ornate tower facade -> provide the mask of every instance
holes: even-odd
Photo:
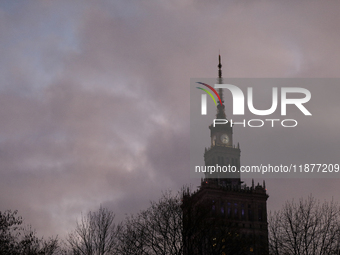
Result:
[[[206,167],[211,166],[232,168],[235,172],[215,173],[214,175],[207,173],[204,179],[201,180],[201,185],[195,193],[184,192],[182,208],[183,212],[183,232],[184,254],[190,255],[201,254],[218,254],[222,255],[233,254],[268,254],[268,241],[267,208],[266,203],[268,196],[266,192],[265,183],[255,186],[253,181],[250,187],[242,183],[240,176],[240,150],[239,145],[235,146],[233,142],[233,130],[232,126],[226,124],[224,125],[209,126],[210,131],[211,143],[210,147],[205,149],[204,158]],[[216,118],[219,119],[226,119],[224,105],[218,104]],[[219,55],[219,72],[218,82],[222,84],[221,59]],[[220,88],[218,92],[223,104],[223,92]]]
[[[216,182],[220,185],[224,186],[228,185],[237,186],[241,184],[240,175],[240,150],[238,144],[237,149],[233,143],[233,128],[230,124],[226,124],[222,125],[221,124],[214,126],[212,123],[209,127],[210,131],[211,142],[211,146],[207,149],[206,149],[204,154],[205,166],[213,166],[228,167],[229,170],[232,168],[234,172],[230,171],[223,173],[218,173],[211,175],[207,172],[205,178],[211,183]],[[225,111],[225,106],[220,104],[219,101],[217,108],[216,119],[227,119]],[[219,85],[223,83],[221,66],[221,58],[219,55],[218,75],[219,74],[218,81]],[[221,99],[222,103],[224,103],[223,98],[223,91],[220,87],[218,93]]]

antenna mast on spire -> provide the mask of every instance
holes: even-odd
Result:
[[[223,98],[223,92],[222,88],[219,88],[218,91],[218,93],[221,99],[223,105],[219,104],[218,104],[217,108],[217,112],[216,117],[219,119],[226,119],[226,116],[224,108],[225,108]],[[219,53],[218,75],[218,84],[223,84],[222,71],[221,56]]]
[[[221,80],[222,76],[222,72],[221,68],[222,68],[221,60],[221,56],[219,54],[219,63],[218,68],[219,68],[218,72],[218,76]]]

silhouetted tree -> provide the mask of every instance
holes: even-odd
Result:
[[[124,223],[119,236],[120,243],[118,248],[119,254],[129,254],[148,255],[171,254],[175,255],[190,254],[208,254],[212,255],[217,254],[231,254],[236,255],[245,253],[243,247],[249,247],[248,240],[239,233],[232,226],[228,226],[226,221],[217,217],[213,217],[211,210],[211,204],[207,202],[197,206],[186,204],[185,213],[183,213],[182,204],[182,194],[173,195],[168,191],[156,202],[151,202],[151,206],[147,209],[142,211],[135,216],[128,217]]]
[[[9,211],[1,212],[0,210],[0,254],[10,254],[15,252],[17,248],[17,239],[19,235],[19,229],[22,223],[22,218],[18,216],[17,215],[17,211],[11,212],[13,211],[7,210]]]
[[[339,254],[340,250],[340,209],[338,205],[332,201],[330,203],[326,202],[321,204],[316,199],[310,196],[306,199],[301,199],[297,202],[286,202],[282,209],[270,215],[269,220],[269,235],[270,253],[278,255],[286,254],[295,255],[312,255],[316,254],[320,255]]]
[[[155,254],[169,254],[176,255],[183,254],[182,231],[182,212],[180,207],[181,203],[180,195],[172,196],[169,191],[162,196],[158,202],[151,202],[151,206],[147,209],[142,211],[136,216],[132,216],[126,219],[120,235],[120,243],[119,250],[120,254],[137,254],[141,255],[146,254],[150,255]]]
[[[82,216],[80,222],[77,222],[76,229],[68,235],[67,242],[71,250],[71,253],[77,255],[99,255],[116,254],[117,239],[117,235],[121,227],[114,224],[114,219],[115,215],[107,209],[100,207],[97,212],[89,212],[86,216]]]
[[[60,254],[63,252],[59,244],[58,238],[51,238],[47,241],[42,238],[38,238],[34,230],[32,230],[31,226],[23,227],[22,224],[23,222],[21,217],[17,215],[17,211],[8,210],[4,212],[0,212],[0,254],[3,255],[49,255]]]

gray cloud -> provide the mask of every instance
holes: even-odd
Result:
[[[193,77],[213,77],[217,75],[217,54],[220,49],[223,60],[223,73],[225,77],[338,77],[339,62],[338,3],[332,0],[326,3],[305,1],[256,1],[251,3],[235,1],[144,1],[139,3],[126,1],[76,1],[72,3],[68,1],[28,1],[24,3],[0,3],[0,33],[2,38],[0,68],[0,161],[0,210],[15,209],[43,235],[64,234],[71,229],[81,211],[94,210],[102,203],[115,211],[118,219],[123,219],[125,213],[134,213],[148,206],[149,200],[158,198],[162,190],[170,189],[177,190],[186,183],[197,186],[199,181],[189,178],[189,79]],[[321,199],[328,199],[337,189],[337,180],[284,180],[268,180],[269,208],[276,209],[287,199],[312,192]],[[240,141],[242,150],[242,162],[251,162],[260,155],[277,158],[287,153],[287,147],[272,149],[272,143],[262,134],[257,137],[262,146],[250,141],[253,134],[235,130],[236,140]],[[309,140],[316,130],[328,130],[317,138],[325,158],[335,158],[338,149],[336,133],[338,122],[334,127],[318,124],[317,128],[306,132],[295,146],[297,153],[314,144]],[[327,141],[328,147],[321,142]]]

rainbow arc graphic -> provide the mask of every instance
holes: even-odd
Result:
[[[207,99],[206,94],[202,94],[201,101],[201,113],[202,115],[206,115],[207,113]],[[197,83],[207,87],[208,88],[216,95],[219,100],[221,106],[222,105],[223,105],[220,97],[216,90],[211,86],[207,84],[200,82],[195,82]],[[199,87],[195,87],[202,90],[206,92],[213,100],[215,104],[216,107],[217,105],[217,103],[214,97],[210,91],[206,89]]]

